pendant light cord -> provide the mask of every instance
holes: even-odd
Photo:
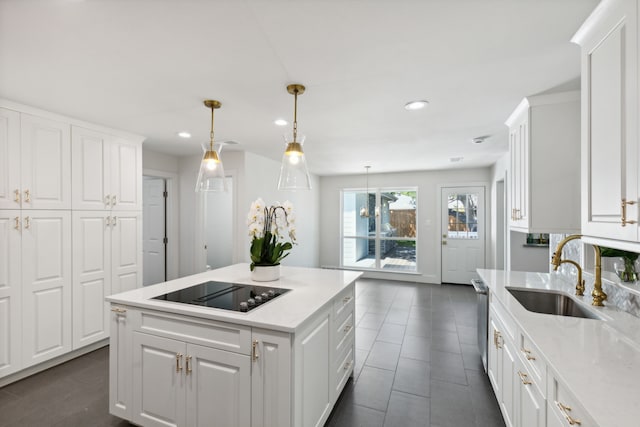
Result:
[[[294,89],[294,112],[293,133],[293,142],[297,142],[297,103],[298,89]]]
[[[212,106],[211,111],[211,122],[210,141],[210,151],[213,151],[214,137],[214,110],[215,110]]]

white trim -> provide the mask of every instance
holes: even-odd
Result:
[[[166,266],[167,270],[167,280],[172,280],[178,278],[179,274],[179,192],[178,174],[151,169],[143,169],[143,176],[163,178],[166,180],[168,196],[166,202],[166,229],[168,241],[167,246]]]

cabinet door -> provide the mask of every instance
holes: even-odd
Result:
[[[111,262],[112,266],[111,283],[111,293],[113,294],[130,290],[140,287],[142,283],[142,249],[141,245],[142,239],[142,220],[140,212],[114,212],[111,213],[110,221],[111,227]]]
[[[502,374],[501,370],[502,362],[502,353],[500,350],[500,345],[499,336],[501,328],[492,313],[490,313],[488,333],[489,337],[488,350],[488,354],[487,373],[497,399],[499,403],[502,393],[502,384],[501,386]]]
[[[329,315],[327,311],[315,319],[296,339],[295,352],[296,356],[295,361],[295,416],[294,425],[307,426],[321,425],[326,419],[332,406],[329,380],[330,374],[330,322]]]
[[[73,218],[73,348],[76,349],[108,337],[109,333],[109,303],[105,302],[105,297],[111,294],[111,242],[110,217],[106,211],[73,211]]]
[[[21,369],[21,345],[22,339],[21,316],[21,273],[21,223],[19,210],[0,210],[0,378]]]
[[[22,210],[22,250],[23,354],[24,366],[30,366],[63,354],[71,350],[71,228],[71,212],[67,211]]]
[[[22,208],[35,209],[71,209],[71,162],[70,139],[70,126],[65,123],[21,113],[21,174]]]
[[[511,206],[511,228],[518,228],[527,229],[529,225],[528,221],[529,201],[529,143],[528,110],[522,113],[522,117],[512,125],[509,136],[510,142]]]
[[[545,416],[545,400],[533,383],[530,377],[520,378],[520,386],[518,395],[519,405],[519,411],[518,418],[520,427],[543,427],[546,425]],[[525,370],[520,370],[519,373],[524,374]]]
[[[109,172],[110,150],[109,144],[111,136],[95,131],[74,126],[72,130],[72,146],[73,186],[73,209],[82,210],[100,210],[111,209],[111,202],[108,178]]]
[[[110,316],[110,339],[109,362],[109,413],[125,419],[130,420],[132,415],[132,333],[126,309],[120,307],[114,306]]]
[[[184,377],[186,344],[180,341],[137,332],[133,332],[133,422],[140,425],[164,427],[171,426],[183,426],[186,420],[185,411],[185,400]]]
[[[502,390],[501,399],[499,400],[506,426],[509,427],[517,426],[516,422],[516,415],[517,395],[519,388],[519,378],[517,375],[517,356],[513,347],[509,341],[504,339],[501,350],[502,354],[502,365],[501,369],[502,375]]]
[[[115,199],[113,199],[113,209],[122,210],[132,210],[137,211],[142,209],[142,155],[141,145],[137,143],[132,143],[125,140],[116,138],[112,141],[110,151],[111,162],[110,169],[110,192]]]
[[[222,426],[235,427],[251,427],[251,371],[250,356],[187,343],[187,350],[185,358],[186,398],[186,410],[187,426],[194,426],[205,427],[213,424]]]
[[[19,113],[8,109],[0,108],[0,209],[16,209],[20,208],[21,189],[20,178],[20,117]]]
[[[251,397],[252,427],[291,427],[291,342],[289,334],[263,330],[254,328],[252,332],[252,339],[256,346],[252,369],[251,382]]]
[[[634,241],[638,239],[638,225],[622,225],[622,199],[638,202],[638,146],[637,123],[638,117],[637,102],[638,98],[637,39],[637,2],[633,0],[610,1],[606,9],[601,9],[598,21],[591,26],[588,34],[582,42],[582,87],[584,92],[582,98],[582,233],[592,236]],[[638,221],[638,204],[626,207],[626,217],[631,220]]]

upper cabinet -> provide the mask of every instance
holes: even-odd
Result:
[[[580,91],[573,91],[527,97],[518,106],[506,122],[509,129],[510,169],[509,177],[510,229],[528,233],[571,233],[580,231]]]
[[[639,240],[638,227],[638,77],[638,0],[606,0],[601,2],[571,40],[581,46],[582,104],[582,233],[589,236],[635,242]]]
[[[70,126],[66,123],[29,114],[21,113],[8,109],[0,108],[0,199],[0,209],[71,209],[71,170],[70,147]]]
[[[142,210],[142,151],[139,142],[131,142],[121,138],[97,131],[75,126],[72,129],[72,150],[74,179],[73,186],[73,209],[90,210]]]

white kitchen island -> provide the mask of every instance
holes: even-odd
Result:
[[[142,426],[240,426],[267,427],[320,426],[324,424],[353,369],[355,349],[354,300],[355,281],[362,274],[358,272],[292,267],[283,267],[280,280],[273,282],[252,282],[248,264],[239,264],[107,297],[111,307],[111,315],[109,407],[112,414]],[[153,299],[158,296],[187,288],[206,281],[217,281],[291,289],[275,299],[246,313]]]

